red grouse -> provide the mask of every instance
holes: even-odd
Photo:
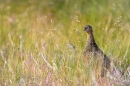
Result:
[[[84,28],[84,30],[87,34],[87,41],[85,49],[83,53],[84,58],[89,61],[89,59],[94,57],[94,61],[102,59],[100,60],[102,60],[101,63],[102,61],[101,65],[102,63],[101,69],[102,67],[101,72],[101,77],[105,77],[103,76],[108,72],[106,71],[110,69],[110,65],[111,61],[110,60],[99,48],[95,41],[93,34],[93,30],[91,26],[90,25],[86,25]]]

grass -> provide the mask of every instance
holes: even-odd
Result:
[[[93,67],[92,65],[86,66],[82,58],[82,53],[85,46],[87,36],[83,30],[84,25],[89,24],[93,25],[95,39],[100,48],[110,57],[120,72],[124,73],[125,72],[129,72],[128,68],[130,64],[130,52],[129,54],[130,32],[130,16],[129,7],[130,5],[129,0],[122,1],[122,0],[115,1],[111,0],[107,1],[108,0],[98,0],[100,1],[94,0],[86,0],[88,1],[82,0],[70,0],[72,1],[66,0],[63,1],[59,0],[41,0],[37,1],[27,0],[21,1],[5,0],[1,0],[0,7],[0,85],[3,86],[27,86],[25,85],[32,86],[88,86],[94,83],[101,86],[109,85],[121,85],[120,80],[116,80],[113,82],[107,78],[101,83],[99,83],[91,76]],[[129,77],[126,73],[126,79],[122,80],[129,82]],[[117,76],[118,78],[121,76]]]

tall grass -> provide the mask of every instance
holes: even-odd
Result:
[[[98,0],[100,1],[94,0],[70,0],[72,1],[66,0],[63,1],[59,0],[41,0],[37,1],[33,0],[16,1],[10,0],[1,0],[0,7],[0,85],[3,86],[27,86],[25,85],[32,86],[88,86],[93,84],[91,83],[96,83],[91,76],[92,72],[90,70],[92,69],[92,65],[86,66],[82,58],[82,53],[85,46],[87,36],[83,30],[84,25],[89,24],[93,25],[95,39],[100,48],[109,56],[111,60],[115,62],[116,67],[123,73],[129,71],[127,67],[129,66],[130,62],[130,55],[129,51],[130,35],[130,14],[129,7],[130,5],[129,0],[122,1],[122,0],[115,1],[111,0],[107,1],[108,0]],[[104,81],[107,86],[113,82]],[[104,83],[99,84],[103,85]]]

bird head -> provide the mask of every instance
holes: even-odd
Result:
[[[90,25],[86,25],[85,27],[84,25],[84,31],[88,33],[89,34],[93,33],[92,27]]]

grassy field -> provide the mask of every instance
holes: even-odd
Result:
[[[100,86],[113,86],[111,85],[118,86],[123,84],[120,80],[116,80],[113,82],[107,78],[103,83],[94,80],[90,70],[93,70],[93,65],[87,66],[83,60],[82,55],[86,42],[87,37],[84,31],[83,32],[83,28],[87,23],[93,26],[95,39],[100,48],[107,54],[114,63],[119,71],[123,74],[126,72],[130,73],[130,69],[128,70],[130,63],[130,9],[129,11],[130,5],[130,1],[128,0],[93,0],[32,0],[20,0],[22,1],[14,0],[0,0],[0,86],[89,86],[95,83]],[[129,76],[123,76],[123,80],[129,82],[125,84],[130,83]],[[116,78],[122,77],[120,76]]]

